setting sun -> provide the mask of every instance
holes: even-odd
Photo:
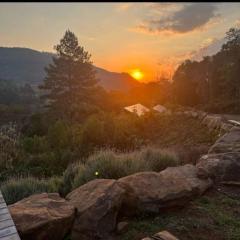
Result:
[[[144,75],[142,71],[138,69],[135,69],[130,72],[132,73],[130,73],[133,78],[137,80],[141,80],[144,76]]]

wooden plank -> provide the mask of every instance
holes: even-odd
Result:
[[[9,220],[1,221],[0,224],[0,230],[11,226],[15,226],[13,220],[11,219],[7,219]]]
[[[12,219],[9,213],[4,214],[0,215],[0,223],[3,221],[10,219]]]
[[[8,208],[7,207],[5,208],[0,209],[0,215],[8,213],[9,214]]]
[[[7,207],[6,203],[0,203],[0,209],[5,208]]]
[[[9,213],[5,214],[0,215],[0,222],[3,221],[10,219],[11,219],[11,217]]]
[[[1,240],[21,240],[18,234],[16,232],[15,234],[4,237],[1,238]]]
[[[20,240],[18,233],[13,220],[9,212],[8,208],[2,195],[1,190],[0,193],[0,240]]]
[[[0,196],[0,203],[5,203],[5,202],[4,198]]]
[[[11,226],[6,228],[5,228],[1,230],[0,231],[0,240],[3,236],[4,237],[15,234],[16,232],[17,234],[17,231],[15,227],[16,226]]]

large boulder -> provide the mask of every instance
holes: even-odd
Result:
[[[213,153],[217,153],[236,152],[240,152],[240,128],[238,127],[233,127],[230,131],[225,134],[215,142],[215,144],[210,148],[208,153],[210,154]]]
[[[87,183],[71,192],[66,197],[72,205],[73,204],[77,209],[77,213],[72,230],[72,239],[90,240],[101,239],[107,239],[108,235],[114,230],[115,230],[117,217],[119,211],[121,207],[124,191],[118,184],[116,180],[104,179],[97,179]]]
[[[170,167],[164,170],[159,173],[153,172],[144,172],[138,173],[122,178],[118,180],[119,185],[126,190],[123,205],[122,212],[129,214],[135,214],[139,212],[144,212],[157,213],[166,208],[178,206],[183,206],[187,201],[191,199],[195,196],[202,194],[211,184],[211,180],[206,179],[202,180],[197,177],[197,169],[194,165],[187,164],[187,165],[176,167]]]
[[[65,235],[69,232],[71,228],[73,223],[75,210],[73,206],[64,199],[60,197],[58,193],[43,193],[39,194],[33,195],[18,202],[12,205],[9,205],[9,209],[17,229],[20,235],[21,239],[26,240],[59,240],[63,239]]]
[[[214,180],[215,182],[228,181],[240,181],[240,152],[229,152],[231,153],[210,154],[205,155],[201,157],[196,166],[198,170],[198,176],[201,178],[210,178]]]

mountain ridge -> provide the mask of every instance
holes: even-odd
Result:
[[[29,48],[21,47],[0,47],[0,79],[3,79],[16,82],[17,84],[21,84],[28,83],[34,86],[39,85],[43,80],[46,74],[43,68],[52,62],[52,57],[56,54],[48,52],[41,52],[37,50]],[[100,67],[94,66],[96,70],[96,77],[100,80],[99,84],[107,90],[114,90],[127,91],[134,87],[142,85],[134,79],[127,73],[121,72],[123,73],[112,72],[107,70]]]

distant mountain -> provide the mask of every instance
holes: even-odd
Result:
[[[123,73],[111,72],[101,68],[95,66],[96,70],[96,75],[97,77],[100,81],[100,85],[109,90],[123,90],[123,91],[131,89],[131,88],[140,86],[142,84],[135,80],[127,73]]]
[[[32,49],[24,48],[18,48],[16,47],[12,48],[0,47],[0,79],[4,79],[15,82],[21,84],[28,83],[36,87],[38,85],[42,82],[45,76],[44,68],[52,61],[52,57],[55,54],[44,52],[40,52]],[[128,73],[121,73],[111,72],[95,66],[96,70],[96,77],[100,80],[99,84],[108,90],[120,90],[125,91],[138,86],[142,84],[133,79]]]

